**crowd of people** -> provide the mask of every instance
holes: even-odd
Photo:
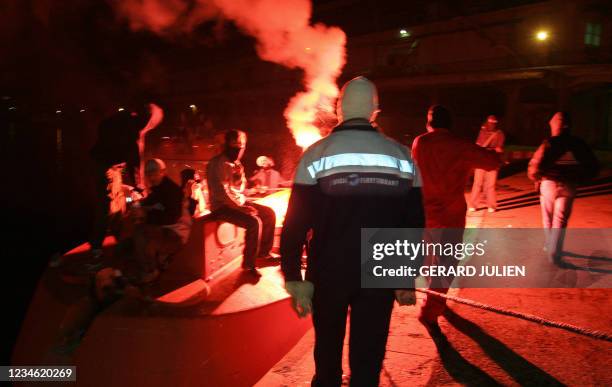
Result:
[[[489,213],[496,210],[495,183],[502,160],[504,134],[496,128],[497,118],[489,115],[475,144],[453,135],[452,114],[447,108],[436,104],[428,110],[426,132],[416,138],[410,151],[383,135],[377,127],[378,97],[375,86],[365,78],[359,76],[343,86],[337,105],[339,122],[330,135],[306,150],[298,165],[281,237],[281,266],[296,312],[301,316],[312,315],[315,332],[315,373],[312,386],[340,386],[342,382],[342,356],[347,316],[350,308],[349,364],[351,369],[350,386],[377,386],[384,356],[394,298],[402,305],[415,305],[414,283],[407,282],[403,290],[361,288],[359,243],[361,228],[400,227],[443,229],[441,236],[444,242],[460,242],[463,237],[467,207],[464,190],[472,171],[476,170],[469,211],[476,211],[480,192],[484,185]],[[540,182],[544,227],[547,231],[547,252],[552,262],[558,263],[563,231],[567,224],[576,183],[595,176],[598,169],[597,160],[585,143],[569,134],[570,126],[567,113],[556,113],[550,121],[551,135],[538,149],[530,163],[529,177]],[[437,320],[446,308],[445,299],[428,293],[420,307],[419,320],[430,330],[438,329]],[[452,277],[431,277],[428,286],[438,293],[447,293]],[[453,266],[459,261],[448,256],[427,256],[425,264]],[[309,242],[308,261],[305,278],[300,269],[302,247]]]
[[[345,83],[337,102],[338,124],[329,135],[308,148],[301,157],[296,170],[280,241],[281,270],[295,310],[301,316],[312,315],[315,332],[315,366],[314,386],[339,386],[342,382],[342,355],[347,317],[350,308],[349,360],[352,386],[377,386],[384,355],[393,304],[412,305],[416,303],[413,283],[408,281],[403,289],[365,289],[360,286],[360,233],[362,228],[424,228],[449,230],[442,235],[445,241],[462,241],[467,212],[478,211],[483,192],[488,213],[497,211],[495,187],[502,160],[505,135],[498,127],[498,117],[488,116],[474,144],[453,133],[452,113],[445,106],[433,105],[427,111],[426,132],[415,139],[411,150],[383,134],[376,123],[379,107],[376,86],[366,78],[359,77]],[[125,196],[130,203],[119,217],[131,226],[122,226],[122,238],[131,240],[140,271],[135,283],[144,284],[156,280],[169,257],[176,253],[188,240],[193,215],[203,203],[200,179],[193,170],[182,171],[180,186],[167,176],[164,161],[157,159],[147,160],[142,169],[142,178],[136,173],[143,157],[141,144],[145,133],[160,123],[163,112],[154,104],[146,114],[127,114],[104,121],[101,126],[101,136],[93,152],[99,199],[94,233],[90,243],[94,259],[101,259],[101,244],[108,224],[109,188],[106,171],[122,163],[126,166],[125,178],[136,187]],[[247,275],[260,276],[256,264],[258,258],[271,259],[276,216],[271,208],[246,200],[245,190],[248,183],[269,192],[286,185],[270,157],[262,156],[257,161],[258,171],[247,180],[241,159],[247,144],[247,134],[240,130],[228,130],[221,151],[207,163],[206,174],[209,209],[215,219],[246,229],[242,268]],[[599,166],[594,154],[584,142],[570,134],[571,124],[567,113],[557,112],[550,121],[551,134],[536,151],[529,164],[528,176],[539,184],[543,225],[547,236],[545,249],[551,262],[559,264],[564,232],[571,210],[577,184],[596,176]],[[444,298],[428,294],[420,307],[419,321],[433,329],[446,307]],[[439,293],[446,293],[453,278],[433,277],[428,286]],[[458,260],[445,256],[431,256],[425,264],[455,266]],[[474,180],[467,202],[464,190],[473,172]],[[305,277],[302,272],[305,247],[308,253]],[[120,147],[112,145],[113,138],[124,138]],[[116,135],[116,130],[124,130],[130,137]]]
[[[246,202],[245,193],[248,182],[251,187],[248,192],[255,196],[272,192],[285,184],[271,157],[261,155],[257,160],[258,170],[247,180],[241,160],[246,146],[246,134],[239,130],[230,130],[225,133],[220,153],[207,162],[206,178],[203,182],[195,171],[189,168],[181,171],[181,186],[177,185],[167,174],[167,169],[163,160],[151,159],[143,163],[145,134],[163,120],[163,111],[157,105],[151,104],[142,111],[121,111],[104,120],[99,127],[98,140],[91,152],[94,163],[94,176],[96,183],[96,204],[93,229],[89,243],[93,260],[86,266],[94,272],[104,267],[103,242],[108,230],[116,239],[120,247],[129,246],[130,253],[140,265],[140,274],[133,279],[135,283],[146,284],[156,280],[169,257],[176,253],[188,240],[193,215],[201,215],[211,212],[214,219],[234,224],[246,230],[243,267],[248,274],[260,276],[254,265],[257,258],[275,258],[270,252],[274,238],[275,214],[273,210],[253,202]]]

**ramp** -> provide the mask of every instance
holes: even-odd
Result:
[[[261,269],[262,277],[257,280],[245,275],[239,269],[242,231],[220,226],[212,219],[196,221],[188,250],[175,257],[159,283],[145,291],[147,297],[125,297],[96,315],[77,348],[68,353],[58,350],[60,326],[71,316],[77,315],[89,291],[87,278],[80,271],[88,256],[87,246],[80,246],[67,254],[61,268],[48,268],[41,279],[31,303],[13,354],[12,365],[75,365],[77,369],[77,386],[252,386],[294,346],[311,326],[310,319],[299,319],[291,308],[278,266],[273,262]],[[110,257],[116,244],[112,238],[106,238],[105,247]]]

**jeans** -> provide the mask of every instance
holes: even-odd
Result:
[[[542,222],[545,233],[546,241],[546,249],[551,261],[556,262],[560,259],[562,251],[565,235],[565,231],[572,209],[573,202],[576,192],[575,186],[570,184],[551,180],[543,180],[540,185],[540,199],[542,214]]]
[[[390,321],[394,300],[394,291],[390,289],[349,289],[345,286],[326,286],[322,284],[315,284],[313,302],[313,323],[315,331],[315,340],[314,355],[316,372],[311,384],[316,387],[339,387],[342,382],[342,356],[348,312],[350,306],[349,362],[351,371],[350,386],[378,386],[380,373],[385,353]]]
[[[242,207],[250,207],[256,209],[256,215],[252,215],[247,212],[248,208],[242,209],[237,209],[225,206],[213,211],[213,215],[215,219],[229,223],[245,229],[245,245],[243,253],[243,268],[255,268],[255,257],[268,255],[273,245],[276,222],[276,217],[274,212],[271,208],[255,203],[249,203]]]
[[[496,183],[498,170],[486,171],[482,169],[475,169],[473,186],[470,197],[470,207],[477,208],[480,200],[481,191],[485,191],[487,207],[495,209],[496,207]]]

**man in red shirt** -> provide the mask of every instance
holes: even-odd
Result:
[[[413,142],[412,155],[421,173],[423,198],[427,229],[453,229],[437,233],[437,239],[442,238],[443,242],[462,242],[467,207],[464,192],[467,181],[474,168],[493,170],[499,168],[501,161],[499,155],[494,151],[478,146],[451,133],[452,121],[450,111],[441,105],[435,105],[429,108],[427,119],[427,133],[418,136]],[[430,324],[437,324],[437,317],[443,313],[446,306],[444,299],[427,295],[421,308],[420,321]],[[429,289],[443,293],[447,292],[452,278],[431,277]],[[430,265],[457,265],[457,260],[452,257],[434,256],[425,261]]]

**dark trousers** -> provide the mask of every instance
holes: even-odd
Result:
[[[109,182],[106,174],[108,167],[100,163],[96,163],[93,168],[94,187],[95,191],[94,205],[93,224],[89,241],[91,249],[101,249],[107,230],[109,222],[109,209],[110,201],[108,187]]]
[[[179,251],[182,246],[181,238],[173,231],[158,225],[140,224],[135,227],[133,236],[135,257],[139,264],[142,272],[147,273],[155,271],[161,263],[171,255]]]
[[[464,228],[449,228],[447,229],[429,229],[425,231],[424,240],[428,243],[438,243],[444,245],[448,243],[455,245],[463,242]],[[427,293],[421,306],[421,317],[431,322],[435,321],[446,309],[446,300],[442,298]],[[455,267],[461,262],[452,256],[430,254],[424,258],[423,266],[443,266],[447,268]],[[450,275],[448,276],[436,276],[427,278],[430,290],[444,294],[448,293],[449,288],[454,280],[454,276]]]
[[[379,385],[379,377],[385,353],[391,315],[394,299],[394,292],[390,289],[366,289],[358,288],[351,290],[341,286],[328,287],[315,284],[315,288],[313,300],[313,323],[315,331],[315,343],[314,354],[316,371],[311,385],[317,387],[340,386],[342,382],[342,355],[348,310],[350,306],[349,364],[351,369],[350,385],[374,387]]]
[[[249,203],[243,207],[252,207],[257,211],[255,215],[249,214],[246,208],[242,209],[236,209],[228,207],[222,207],[214,211],[214,217],[218,220],[233,224],[246,230],[245,235],[245,245],[243,253],[243,267],[247,268],[251,268],[255,267],[255,257],[268,255],[273,245],[276,222],[276,217],[274,211],[268,207],[254,203]]]

